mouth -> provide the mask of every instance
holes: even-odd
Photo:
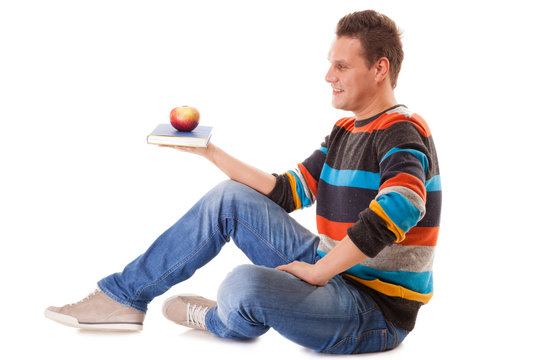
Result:
[[[333,86],[332,91],[333,89],[333,95],[339,95],[339,94],[344,92],[344,90],[342,89],[334,88]]]

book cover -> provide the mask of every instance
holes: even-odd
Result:
[[[176,130],[172,125],[167,123],[168,124],[159,124],[147,137],[147,143],[159,145],[175,145],[182,146],[207,147],[207,146],[212,134],[212,127],[199,125],[192,132],[184,132]]]

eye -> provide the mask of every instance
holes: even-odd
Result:
[[[338,70],[342,70],[346,69],[346,66],[342,64],[337,64],[337,66],[336,66]]]

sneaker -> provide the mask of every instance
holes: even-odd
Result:
[[[113,300],[98,289],[79,302],[61,307],[48,307],[45,311],[45,316],[50,319],[65,325],[77,328],[95,330],[124,331],[137,331],[142,330],[143,322],[145,315],[144,313],[121,304]]]
[[[207,312],[213,307],[217,305],[216,301],[211,300],[195,295],[180,295],[167,299],[163,305],[162,311],[164,316],[168,319],[178,324],[195,329],[203,330],[207,330],[205,320]]]

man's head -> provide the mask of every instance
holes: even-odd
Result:
[[[364,114],[381,106],[394,102],[393,89],[395,87],[403,56],[399,31],[392,20],[385,16],[369,10],[350,14],[344,17],[339,21],[336,32],[337,37],[332,46],[329,53],[330,68],[325,79],[332,85],[333,91],[332,102],[335,108],[351,111],[357,115]]]
[[[367,63],[368,68],[372,67],[376,61],[383,57],[387,58],[390,64],[390,69],[389,76],[392,87],[395,88],[397,84],[397,80],[404,56],[401,40],[401,34],[393,20],[384,15],[372,10],[365,10],[367,11],[355,12],[345,16],[338,22],[336,33],[337,37],[348,37],[358,39],[362,45],[363,51],[363,55]]]

